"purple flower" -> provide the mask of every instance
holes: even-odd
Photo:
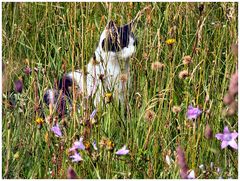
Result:
[[[226,148],[228,145],[235,149],[238,149],[238,146],[236,142],[235,143],[235,139],[238,137],[238,133],[236,132],[232,132],[231,134],[227,126],[226,125],[223,131],[223,134],[221,133],[216,134],[215,136],[217,139],[222,141],[221,148],[222,149]]]
[[[73,159],[72,162],[78,162],[83,160],[81,156],[80,157],[80,153],[79,155],[76,151],[73,156],[72,154],[71,156],[69,157]]]
[[[93,119],[95,116],[97,112],[96,108],[91,114],[90,117],[90,119]]]
[[[23,88],[23,84],[22,80],[17,80],[16,82],[15,80],[14,87],[15,85],[15,90],[17,93],[21,93]]]
[[[27,76],[28,75],[31,73],[31,68],[27,66],[26,68],[25,66],[24,72]]]
[[[202,112],[199,108],[195,108],[190,105],[188,108],[187,113],[187,118],[191,120],[191,119],[195,119],[199,116],[200,116]]]
[[[85,147],[83,143],[83,137],[81,137],[79,141],[75,141],[72,147],[72,148],[69,149],[69,151],[73,151],[78,149],[83,150],[85,150]]]
[[[188,173],[187,179],[195,179],[195,173],[193,169],[189,174]]]
[[[57,124],[51,128],[51,131],[53,131],[57,137],[61,137],[62,135],[62,133],[58,124]]]
[[[76,173],[73,169],[74,168],[69,167],[67,171],[67,179],[78,179],[78,177]]]
[[[116,152],[117,155],[125,155],[129,153],[129,150],[126,149],[126,145],[124,145],[121,149]]]

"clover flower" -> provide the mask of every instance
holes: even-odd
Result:
[[[57,124],[51,128],[51,131],[55,132],[54,133],[57,137],[61,137],[62,135],[62,133],[58,124]]]
[[[183,64],[185,65],[189,65],[192,61],[192,60],[191,56],[187,55],[188,56],[184,56],[183,59]]]
[[[116,155],[125,155],[129,153],[129,151],[130,150],[126,149],[126,145],[124,145],[121,149],[116,152]]]
[[[198,108],[194,108],[194,107],[190,105],[188,108],[187,113],[187,118],[191,120],[191,119],[195,119],[201,115],[202,111]]]
[[[67,171],[67,179],[78,179],[78,177],[76,173],[73,169],[74,168],[69,167]]]
[[[72,158],[72,162],[78,162],[83,160],[79,153],[75,152],[74,155],[71,155],[70,158]]]
[[[221,148],[222,149],[226,148],[228,145],[235,149],[238,149],[238,146],[235,140],[238,136],[238,133],[237,132],[233,132],[231,133],[226,125],[223,131],[223,134],[221,133],[216,134],[215,136],[218,140],[222,141]]]

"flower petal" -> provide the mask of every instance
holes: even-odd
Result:
[[[195,173],[193,169],[188,175],[187,178],[190,179],[195,179]]]
[[[223,133],[225,134],[230,133],[230,132],[227,125],[226,127],[225,125]]]
[[[219,133],[214,136],[219,140],[223,140],[223,134],[221,133]]]
[[[236,142],[234,141],[236,140],[232,140],[227,143],[233,148],[237,150],[238,148],[238,146]]]
[[[126,149],[126,145],[124,145],[121,149],[116,152],[117,155],[125,155],[129,153],[129,150]]]
[[[227,141],[222,141],[221,148],[222,149],[226,148],[228,146],[229,142]]]
[[[236,139],[238,137],[238,133],[236,132],[235,132],[231,133],[231,135],[232,139]]]

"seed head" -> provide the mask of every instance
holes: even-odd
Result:
[[[158,62],[153,62],[151,66],[151,68],[153,71],[157,71],[165,67],[165,65],[157,61]]]
[[[189,74],[187,70],[184,70],[180,72],[179,75],[179,79],[184,79],[189,76]]]
[[[180,112],[181,111],[181,107],[179,106],[173,106],[172,111],[172,112],[176,114]]]
[[[204,134],[206,139],[211,139],[213,137],[213,133],[211,128],[208,123],[205,128],[205,133]]]
[[[147,110],[145,113],[145,120],[149,122],[153,121],[155,117],[155,112],[151,110]]]
[[[185,65],[189,65],[192,61],[192,60],[191,56],[187,55],[188,56],[184,56],[183,59],[183,64]]]

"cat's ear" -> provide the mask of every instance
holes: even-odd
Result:
[[[113,33],[117,32],[117,26],[115,22],[111,20],[110,20],[107,25],[106,27],[106,31],[107,29],[108,31]]]

